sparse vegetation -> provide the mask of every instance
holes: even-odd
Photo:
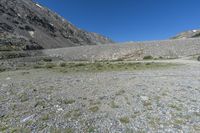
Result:
[[[61,67],[66,67],[67,64],[64,62],[62,62],[58,65]]]
[[[44,114],[40,119],[43,121],[47,121],[49,118],[49,114]]]
[[[56,64],[52,63],[46,63],[45,66],[47,68],[51,68],[56,67]]]
[[[92,112],[96,112],[100,109],[99,108],[98,106],[92,106],[94,107],[90,107],[89,110]]]
[[[110,104],[111,108],[119,108],[119,106],[114,102],[116,101],[112,101]]]
[[[117,96],[121,95],[125,93],[125,90],[120,90],[116,93],[116,97]]]
[[[130,122],[129,118],[127,117],[122,117],[119,119],[121,123],[125,123],[126,124]]]
[[[200,56],[199,57],[198,55],[197,60],[200,61]]]
[[[66,104],[72,104],[76,101],[72,99],[67,100],[69,99],[65,99],[64,102]]]
[[[146,106],[151,106],[152,104],[151,100],[145,100],[147,101],[143,101],[143,105]]]
[[[180,125],[184,124],[185,121],[182,119],[175,119],[174,121],[173,119],[173,124]]]
[[[2,72],[6,71],[6,68],[2,67],[0,67],[0,72]]]
[[[42,61],[47,62],[52,62],[52,59],[47,57],[46,57],[42,59],[44,60]]]
[[[180,107],[181,106],[174,103],[170,104],[168,106],[178,111],[181,111],[183,109]]]
[[[21,102],[25,102],[29,100],[29,97],[27,93],[21,93],[20,95],[19,93],[19,98]]]
[[[146,56],[144,56],[143,59],[146,60],[150,60],[155,59],[150,55]]]
[[[81,111],[79,109],[75,109],[77,110],[73,110],[68,112],[63,116],[67,119],[69,118],[76,119],[81,116]]]

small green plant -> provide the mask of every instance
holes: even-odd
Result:
[[[21,102],[25,102],[29,100],[29,97],[27,93],[21,93],[19,96],[19,98]]]
[[[113,100],[110,104],[111,108],[119,108],[119,107]]]
[[[125,90],[120,90],[116,93],[116,97],[117,96],[121,95],[125,93]]]
[[[88,133],[92,133],[95,132],[95,128],[93,127],[89,127],[88,129]]]
[[[63,62],[58,65],[61,67],[66,67],[67,64]]]
[[[2,132],[8,129],[10,127],[6,125],[0,125],[0,132]]]
[[[194,130],[196,131],[200,131],[200,125],[193,125]]]
[[[49,119],[49,115],[48,114],[44,114],[41,118],[42,121],[47,121]]]
[[[197,60],[200,61],[200,56],[199,57],[198,55]]]
[[[144,56],[143,59],[146,60],[150,60],[154,58],[150,55],[146,56]]]
[[[46,63],[45,67],[47,68],[51,68],[56,67],[56,65],[52,63]]]
[[[143,101],[143,105],[146,106],[151,106],[152,105],[151,100],[145,100],[147,101]]]
[[[81,116],[81,112],[78,108],[77,110],[73,110],[68,112],[64,115],[65,118],[69,118],[76,119],[80,116]]]
[[[71,99],[68,100],[67,98],[65,101],[64,99],[64,103],[67,104],[71,104],[75,103],[75,100]]]
[[[96,112],[100,109],[99,108],[98,106],[92,106],[94,107],[90,107],[89,110],[92,112]]]
[[[2,72],[6,71],[6,68],[0,67],[0,72]]]
[[[119,119],[121,123],[125,123],[126,124],[130,122],[129,118],[127,117],[122,117]]]
[[[35,105],[34,106],[34,107],[38,107],[39,106],[44,108],[46,104],[44,100],[41,100],[37,101]]]
[[[52,59],[50,58],[46,58],[48,57],[42,59],[44,60],[42,61],[47,62],[52,62]]]
[[[182,110],[180,106],[179,106],[174,103],[173,104],[169,104],[168,106],[178,111],[181,111]]]

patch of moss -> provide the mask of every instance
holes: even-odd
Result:
[[[143,101],[143,105],[146,107],[149,106],[153,105],[152,104],[151,100],[145,100],[147,101]]]
[[[91,127],[88,128],[88,133],[91,133],[95,132],[95,128],[91,126]]]
[[[145,57],[144,55],[143,60],[150,60],[155,59],[150,55],[146,56]]]
[[[49,120],[49,114],[44,114],[44,116],[43,114],[41,118],[39,118],[43,121],[45,121]]]
[[[116,101],[112,101],[110,104],[111,108],[119,108],[119,106],[114,102]]]
[[[29,100],[29,97],[27,93],[21,93],[19,96],[19,98],[21,102],[25,102]]]
[[[108,63],[103,62],[100,62],[96,63],[66,63],[61,66],[59,65],[55,67],[51,67],[49,68],[53,68],[59,72],[67,73],[72,72],[94,72],[111,71],[121,71],[134,70],[138,70],[151,69],[164,68],[172,66],[176,66],[174,64],[164,63],[147,63],[149,64],[143,63],[137,63],[119,62],[106,62]]]
[[[182,109],[180,105],[173,103],[171,104],[168,105],[168,106],[178,111],[181,111]]]
[[[97,106],[92,106],[94,107],[90,107],[89,110],[94,113],[95,111],[96,113],[99,109],[99,107]]]
[[[56,67],[56,64],[52,63],[46,63],[45,66],[45,68],[52,68]]]
[[[121,95],[125,93],[125,90],[120,90],[116,93],[116,97],[117,96]]]
[[[67,120],[69,118],[76,119],[81,116],[81,112],[78,108],[77,110],[73,110],[66,113],[64,116]]]
[[[75,103],[75,100],[71,99],[65,99],[64,102],[64,104],[71,104]]]
[[[200,125],[193,125],[193,129],[196,131],[200,131]]]
[[[52,62],[52,59],[48,57],[46,57],[42,59],[44,60],[42,61],[47,62]]]
[[[121,123],[125,123],[126,124],[130,122],[129,118],[127,117],[122,117],[119,119]]]

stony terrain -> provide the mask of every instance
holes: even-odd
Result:
[[[193,29],[195,30],[191,30],[179,33],[179,34],[171,38],[172,39],[177,39],[186,38],[184,39],[189,38],[199,38],[200,36],[200,30],[198,29]]]
[[[83,60],[87,60],[91,61],[96,60],[141,60],[146,56],[151,56],[155,59],[159,59],[160,58],[164,59],[175,58],[179,58],[191,56],[198,55],[200,54],[200,41],[199,37],[194,39],[181,39],[171,40],[157,41],[135,42],[131,42],[119,44],[95,46],[88,46],[72,48],[53,49],[51,50],[44,50],[43,53],[45,56],[56,57],[62,58],[63,60],[70,61],[79,60],[77,61]]]
[[[106,37],[100,35],[95,33],[91,33],[77,28],[69,22],[54,12],[45,7],[42,6],[36,3],[31,0],[1,0],[0,3],[0,51],[24,50],[31,50],[40,49],[55,48],[66,47],[86,45],[93,45],[111,43],[112,41]]]
[[[31,0],[1,0],[0,3],[0,133],[18,133],[31,132],[35,133],[39,132],[44,133],[52,132],[65,133],[130,133],[196,133],[200,132],[200,61],[200,46],[199,29],[181,33],[170,40],[138,42],[132,42],[113,44],[111,40],[98,34],[84,31],[77,28],[67,21],[55,13]],[[107,44],[105,45],[96,45],[98,44]]]
[[[46,67],[36,67],[33,69],[28,69],[12,71],[7,71],[0,73],[0,132],[78,132],[109,132],[114,133],[148,132],[152,133],[159,132],[176,132],[195,133],[200,132],[200,99],[199,101],[200,90],[199,86],[200,80],[200,63],[194,60],[187,60],[180,59],[176,60],[156,60],[157,65],[152,64],[151,61],[143,61],[144,65],[138,63],[128,66],[125,62],[117,69],[112,69],[120,62],[115,62],[111,65],[103,67],[106,63],[101,65],[97,64],[99,72],[93,69],[93,65],[88,67],[84,64],[78,64],[71,67],[66,64],[60,64],[61,67],[70,71],[59,71],[60,67],[49,65]],[[163,63],[174,63],[172,64],[160,64]]]

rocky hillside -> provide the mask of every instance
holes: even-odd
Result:
[[[186,31],[179,34],[174,37],[171,38],[174,39],[183,39],[186,38],[184,39],[189,38],[195,38],[200,37],[200,30],[188,30],[190,31]]]
[[[98,34],[84,31],[77,28],[63,18],[59,16],[59,15],[31,0],[0,0],[0,50],[6,51],[11,50],[26,50],[45,49],[54,48],[67,47],[85,45],[91,45],[111,43],[111,40]]]

